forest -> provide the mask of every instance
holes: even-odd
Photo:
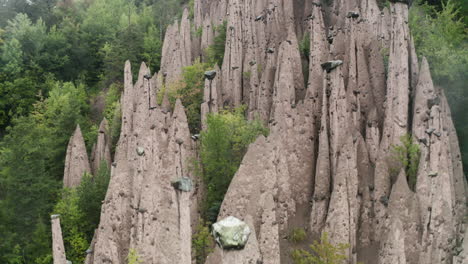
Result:
[[[74,228],[64,229],[64,239],[68,257],[75,263],[82,262],[99,220],[101,202],[104,198],[111,170],[104,163],[94,177],[87,175],[76,190],[61,189],[67,143],[75,128],[79,123],[89,152],[98,135],[98,127],[103,117],[109,120],[114,148],[119,136],[120,108],[119,101],[123,86],[123,72],[125,60],[130,60],[134,68],[144,61],[153,73],[159,71],[163,43],[166,27],[182,16],[183,7],[188,6],[193,15],[193,1],[185,0],[0,0],[0,263],[52,263],[51,247],[50,214],[57,213],[62,214],[62,224]],[[418,54],[428,59],[435,84],[442,87],[448,98],[460,143],[465,174],[468,175],[468,73],[468,0],[428,0],[412,2],[409,22]],[[209,117],[208,126],[214,128],[201,133],[208,139],[202,144],[201,163],[208,171],[203,178],[215,191],[208,197],[204,208],[206,221],[214,221],[223,197],[248,145],[260,134],[267,135],[268,131],[257,121],[246,121],[241,108]],[[185,104],[191,132],[199,133],[201,96],[200,81],[205,70],[223,61],[226,24],[219,26],[215,43],[208,52],[210,60],[184,68],[184,80],[171,90],[170,99],[172,104],[178,97]],[[212,148],[223,144],[231,146],[221,157]],[[227,179],[221,179],[219,174],[230,175]],[[218,136],[230,133],[230,137]],[[380,1],[383,7],[387,1]],[[192,35],[199,34],[193,29]]]

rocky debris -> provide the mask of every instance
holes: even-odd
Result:
[[[142,147],[138,147],[137,146],[136,151],[138,155],[139,156],[143,156],[145,153],[145,149]]]
[[[103,161],[109,169],[111,165],[111,153],[110,155],[111,142],[108,121],[104,118],[101,122],[100,126],[99,126],[97,142],[93,149],[91,157],[91,167],[93,175],[96,175]]]
[[[174,188],[181,191],[186,192],[188,192],[192,191],[193,187],[193,183],[191,179],[187,177],[182,177],[176,180],[171,183]]]
[[[209,80],[213,80],[216,76],[216,71],[214,70],[209,70],[211,71],[206,71],[204,74],[205,78]]]
[[[182,177],[189,177],[193,182],[197,182],[189,169],[189,162],[195,156],[185,114],[181,101],[177,101],[172,112],[164,112],[161,106],[151,111],[148,107],[148,97],[144,77],[149,71],[145,64],[141,65],[138,79],[134,85],[131,78],[130,62],[126,62],[124,83],[125,83],[122,101],[122,129],[115,157],[116,167],[112,169],[108,192],[102,206],[100,225],[96,233],[92,263],[125,263],[129,249],[135,249],[144,263],[191,263],[191,239],[192,229],[196,224],[198,199],[194,192],[180,192],[171,186],[171,182]],[[138,148],[144,149],[144,155],[139,154]]]
[[[69,188],[76,187],[80,184],[82,178],[84,173],[90,173],[91,171],[87,153],[85,143],[82,135],[81,130],[78,124],[73,134],[68,143],[67,152],[65,160],[65,166],[63,182],[64,186]]]
[[[347,12],[349,13],[345,16],[348,18],[358,18],[360,16],[359,12]]]
[[[66,258],[64,245],[63,241],[61,228],[60,223],[60,215],[51,215],[52,235],[52,243],[53,263],[56,264],[63,264],[67,262]]]
[[[213,224],[212,228],[212,232],[216,242],[221,248],[226,249],[243,249],[247,242],[251,232],[249,227],[246,223],[235,217],[230,216],[226,218]]]
[[[339,60],[334,60],[332,61],[328,61],[321,64],[321,67],[328,73],[332,72],[330,71],[332,70],[339,66],[343,64],[343,61]]]

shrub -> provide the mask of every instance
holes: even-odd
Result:
[[[108,120],[111,139],[112,142],[111,147],[111,152],[114,153],[118,139],[120,135],[121,123],[121,111],[120,98],[123,87],[122,83],[118,82],[111,84],[106,94],[105,99],[104,117]]]
[[[212,66],[216,64],[221,67],[223,63],[225,48],[226,37],[227,25],[227,21],[225,21],[214,29],[217,34],[214,39],[214,43],[206,49],[205,54],[206,52],[207,60],[208,64],[212,65]]]
[[[196,226],[196,231],[192,239],[192,246],[195,253],[195,259],[197,264],[201,264],[205,263],[207,256],[213,251],[214,241],[211,234],[209,229],[210,223],[205,222],[201,219],[199,219],[199,223],[197,227]]]
[[[320,241],[314,241],[310,246],[310,251],[298,249],[292,251],[292,257],[294,264],[338,264],[342,263],[347,260],[346,252],[344,251],[350,246],[347,244],[342,244],[334,245],[329,242],[327,233],[323,233]]]
[[[54,209],[54,214],[60,214],[61,224],[63,233],[63,237],[68,259],[75,263],[84,263],[85,254],[83,254],[88,247],[92,239],[95,230],[99,223],[101,209],[101,205],[106,193],[110,177],[110,173],[105,162],[102,162],[99,170],[95,178],[88,174],[84,175],[81,183],[76,189],[64,189],[62,197],[56,205]]]
[[[413,142],[413,137],[409,134],[400,137],[401,145],[392,145],[392,154],[393,152],[392,160],[396,162],[396,166],[391,167],[391,173],[397,175],[402,168],[405,170],[407,177],[409,187],[414,191],[415,190],[417,174],[419,163],[420,156],[420,152],[419,145]]]
[[[83,263],[85,258],[84,252],[88,248],[89,244],[86,238],[86,234],[89,229],[84,213],[79,209],[79,197],[76,189],[63,189],[62,198],[55,207],[54,214],[60,214],[60,218],[65,249],[68,259],[75,263]]]
[[[192,65],[183,68],[182,79],[169,84],[166,89],[163,88],[158,94],[158,102],[163,99],[164,93],[167,90],[169,100],[173,106],[177,98],[180,99],[185,108],[188,121],[189,128],[192,134],[198,134],[201,128],[201,105],[203,101],[204,77],[204,72],[210,67],[205,63],[201,63],[197,61]]]
[[[136,264],[143,263],[142,259],[141,261],[136,250],[132,248],[131,250],[130,248],[127,258],[128,264]]]
[[[207,189],[207,194],[205,200],[203,211],[204,218],[209,221],[213,222],[215,221],[222,201],[230,183],[240,164],[249,144],[253,142],[260,134],[267,135],[268,131],[259,120],[247,121],[243,113],[246,107],[241,107],[230,111],[226,110],[222,111],[218,114],[210,114],[207,118],[207,129],[201,133],[201,161],[203,169],[203,174],[202,178]]]
[[[309,60],[310,52],[310,33],[306,32],[308,33],[305,33],[300,43],[299,44],[299,48],[301,56],[307,60]]]
[[[110,179],[110,168],[108,168],[106,162],[102,160],[98,171],[94,177],[88,174],[85,174],[80,185],[77,187],[78,201],[78,206],[80,210],[83,214],[85,218],[87,223],[89,224],[89,228],[86,232],[87,239],[90,241],[93,238],[94,230],[99,224],[101,209],[102,202],[105,198],[108,186]]]
[[[294,243],[298,243],[304,241],[307,237],[307,235],[304,229],[302,228],[293,228],[288,237],[289,240]]]

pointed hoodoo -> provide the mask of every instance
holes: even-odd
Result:
[[[69,188],[73,187],[77,187],[80,183],[84,173],[89,173],[91,171],[87,153],[85,143],[81,131],[79,124],[76,129],[70,140],[67,148],[67,152],[65,162],[64,178],[63,180],[64,186]]]
[[[92,172],[95,176],[103,162],[107,165],[107,168],[110,168],[111,164],[111,157],[110,150],[111,142],[108,122],[105,117],[101,122],[100,126],[99,126],[97,143],[93,149],[91,160]]]
[[[60,215],[51,215],[52,237],[52,243],[53,263],[56,264],[66,264],[67,262],[65,252],[64,242],[63,241],[61,228],[60,223]]]
[[[129,65],[126,65],[126,81],[123,98],[123,128],[116,150],[115,158],[116,166],[112,168],[112,174],[105,200],[101,209],[101,217],[94,244],[94,250],[90,261],[97,264],[107,262],[124,263],[129,249],[135,249],[144,263],[158,262],[166,263],[191,264],[191,241],[192,229],[198,218],[197,198],[187,182],[197,182],[194,176],[189,169],[189,162],[195,157],[185,112],[180,100],[177,100],[172,111],[168,112],[158,107],[152,110],[148,109],[148,79],[143,76],[149,73],[147,67],[142,63],[137,82],[133,85],[130,78],[131,74]],[[171,183],[180,179],[187,181],[181,186],[173,187]]]
[[[328,118],[328,102],[326,92],[326,87],[322,93],[321,126],[319,134],[317,161],[315,176],[315,181],[313,202],[311,216],[311,231],[313,235],[320,234],[324,226],[327,214],[330,196],[331,186],[330,150],[329,145]]]

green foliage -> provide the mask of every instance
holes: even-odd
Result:
[[[214,43],[206,49],[205,53],[206,53],[207,60],[208,64],[213,65],[214,67],[215,64],[221,67],[223,63],[225,48],[227,25],[227,21],[224,21],[223,23],[215,28],[216,35],[214,39]]]
[[[419,165],[420,156],[420,152],[419,145],[413,142],[413,137],[409,134],[400,137],[401,145],[392,145],[393,160],[397,163],[391,169],[393,174],[398,174],[401,168],[405,170],[408,182],[409,187],[414,191],[416,186],[417,173]]]
[[[310,54],[310,33],[308,32],[306,32],[303,37],[300,43],[299,44],[299,50],[302,57],[307,59],[308,60],[309,60]]]
[[[120,97],[123,90],[123,83],[117,82],[111,85],[106,93],[105,100],[104,117],[108,120],[112,144],[112,148],[111,150],[113,154],[115,152],[115,148],[119,138],[121,127],[121,114]]]
[[[30,115],[13,118],[13,125],[7,129],[8,133],[0,144],[0,227],[1,237],[7,237],[0,241],[0,263],[9,263],[14,257],[13,249],[18,245],[21,249],[24,262],[32,263],[45,252],[50,253],[50,241],[37,241],[33,243],[30,238],[36,232],[35,238],[50,239],[43,235],[39,236],[41,227],[40,223],[49,223],[49,215],[58,196],[58,190],[62,187],[63,168],[66,146],[70,137],[77,123],[81,123],[88,110],[84,88],[80,86],[76,87],[70,83],[49,82],[49,84],[50,94],[49,98],[40,101],[34,105],[34,109]],[[84,134],[89,128],[82,126]],[[40,250],[33,245],[43,245]]]
[[[183,68],[182,79],[168,85],[168,98],[173,106],[177,98],[180,99],[185,108],[188,121],[189,128],[192,134],[198,134],[201,128],[201,111],[200,107],[203,101],[204,77],[204,72],[210,68],[206,63],[201,63],[197,61],[192,65]],[[158,103],[160,97],[162,103],[162,97],[166,89],[162,89],[158,96]]]
[[[54,212],[56,214],[60,214],[60,220],[62,228],[62,234],[68,259],[75,263],[80,263],[84,262],[85,255],[83,254],[89,246],[84,230],[87,228],[87,222],[83,213],[80,209],[78,204],[79,200],[79,196],[75,189],[64,189],[62,193],[62,198],[55,207]]]
[[[389,49],[384,47],[382,48],[381,48],[380,52],[383,58],[383,59],[385,74],[386,78],[388,76],[389,64]]]
[[[229,111],[225,110],[217,114],[208,115],[207,120],[207,129],[201,133],[201,159],[203,170],[203,174],[202,178],[207,189],[203,212],[205,219],[211,222],[215,221],[222,201],[230,183],[240,164],[249,144],[253,142],[259,134],[267,135],[268,131],[259,120],[249,121],[246,120],[243,113],[246,108],[242,107]]]
[[[302,228],[293,228],[290,233],[288,237],[289,241],[293,242],[294,243],[298,243],[304,241],[307,237],[307,235],[304,229]]]
[[[110,177],[110,172],[105,162],[103,162],[100,167],[98,173],[94,176],[87,174],[84,175],[81,183],[76,189],[64,189],[61,198],[54,208],[54,214],[60,214],[63,238],[68,259],[75,263],[83,263],[86,256],[83,254],[88,248],[93,236],[95,228],[98,226],[100,217],[101,205],[106,193]]]
[[[195,34],[196,37],[201,38],[203,34],[203,27],[198,27],[200,28],[196,29]]]
[[[413,4],[410,10],[409,25],[412,32],[418,56],[425,56],[429,63],[434,83],[443,88],[447,97],[451,110],[461,147],[465,172],[468,176],[468,124],[466,121],[466,113],[468,110],[468,89],[466,89],[468,65],[468,34],[467,24],[463,22],[464,14],[468,13],[468,6],[467,1],[458,1],[451,0],[442,2],[438,8],[425,4],[421,4],[419,0]]]
[[[78,196],[78,206],[80,210],[84,216],[84,221],[89,225],[87,229],[84,230],[84,232],[88,241],[91,241],[94,233],[94,229],[98,226],[100,217],[102,201],[104,200],[106,195],[107,189],[110,179],[110,168],[108,168],[106,162],[103,161],[100,166],[99,170],[94,177],[88,174],[84,174],[81,184],[78,186],[76,191]]]
[[[342,244],[334,245],[329,242],[327,233],[323,233],[320,241],[314,241],[310,246],[310,251],[297,249],[292,251],[292,258],[295,264],[337,264],[344,263],[348,258],[346,255],[346,251],[350,246],[347,244]]]
[[[189,18],[192,19],[194,18],[194,0],[189,0],[188,4],[189,8]]]
[[[302,71],[303,73],[305,86],[307,87],[308,80],[309,76],[309,70],[310,50],[310,33],[306,32],[303,37],[299,44],[299,49],[301,56]]]
[[[197,264],[203,264],[210,253],[213,252],[214,241],[209,229],[210,223],[206,223],[201,219],[199,219],[199,222],[196,228],[196,231],[192,238],[192,246],[195,253],[195,259]]]
[[[131,248],[133,249],[130,249],[127,258],[127,263],[130,264],[135,264],[144,263],[140,259],[136,250],[136,249]]]

